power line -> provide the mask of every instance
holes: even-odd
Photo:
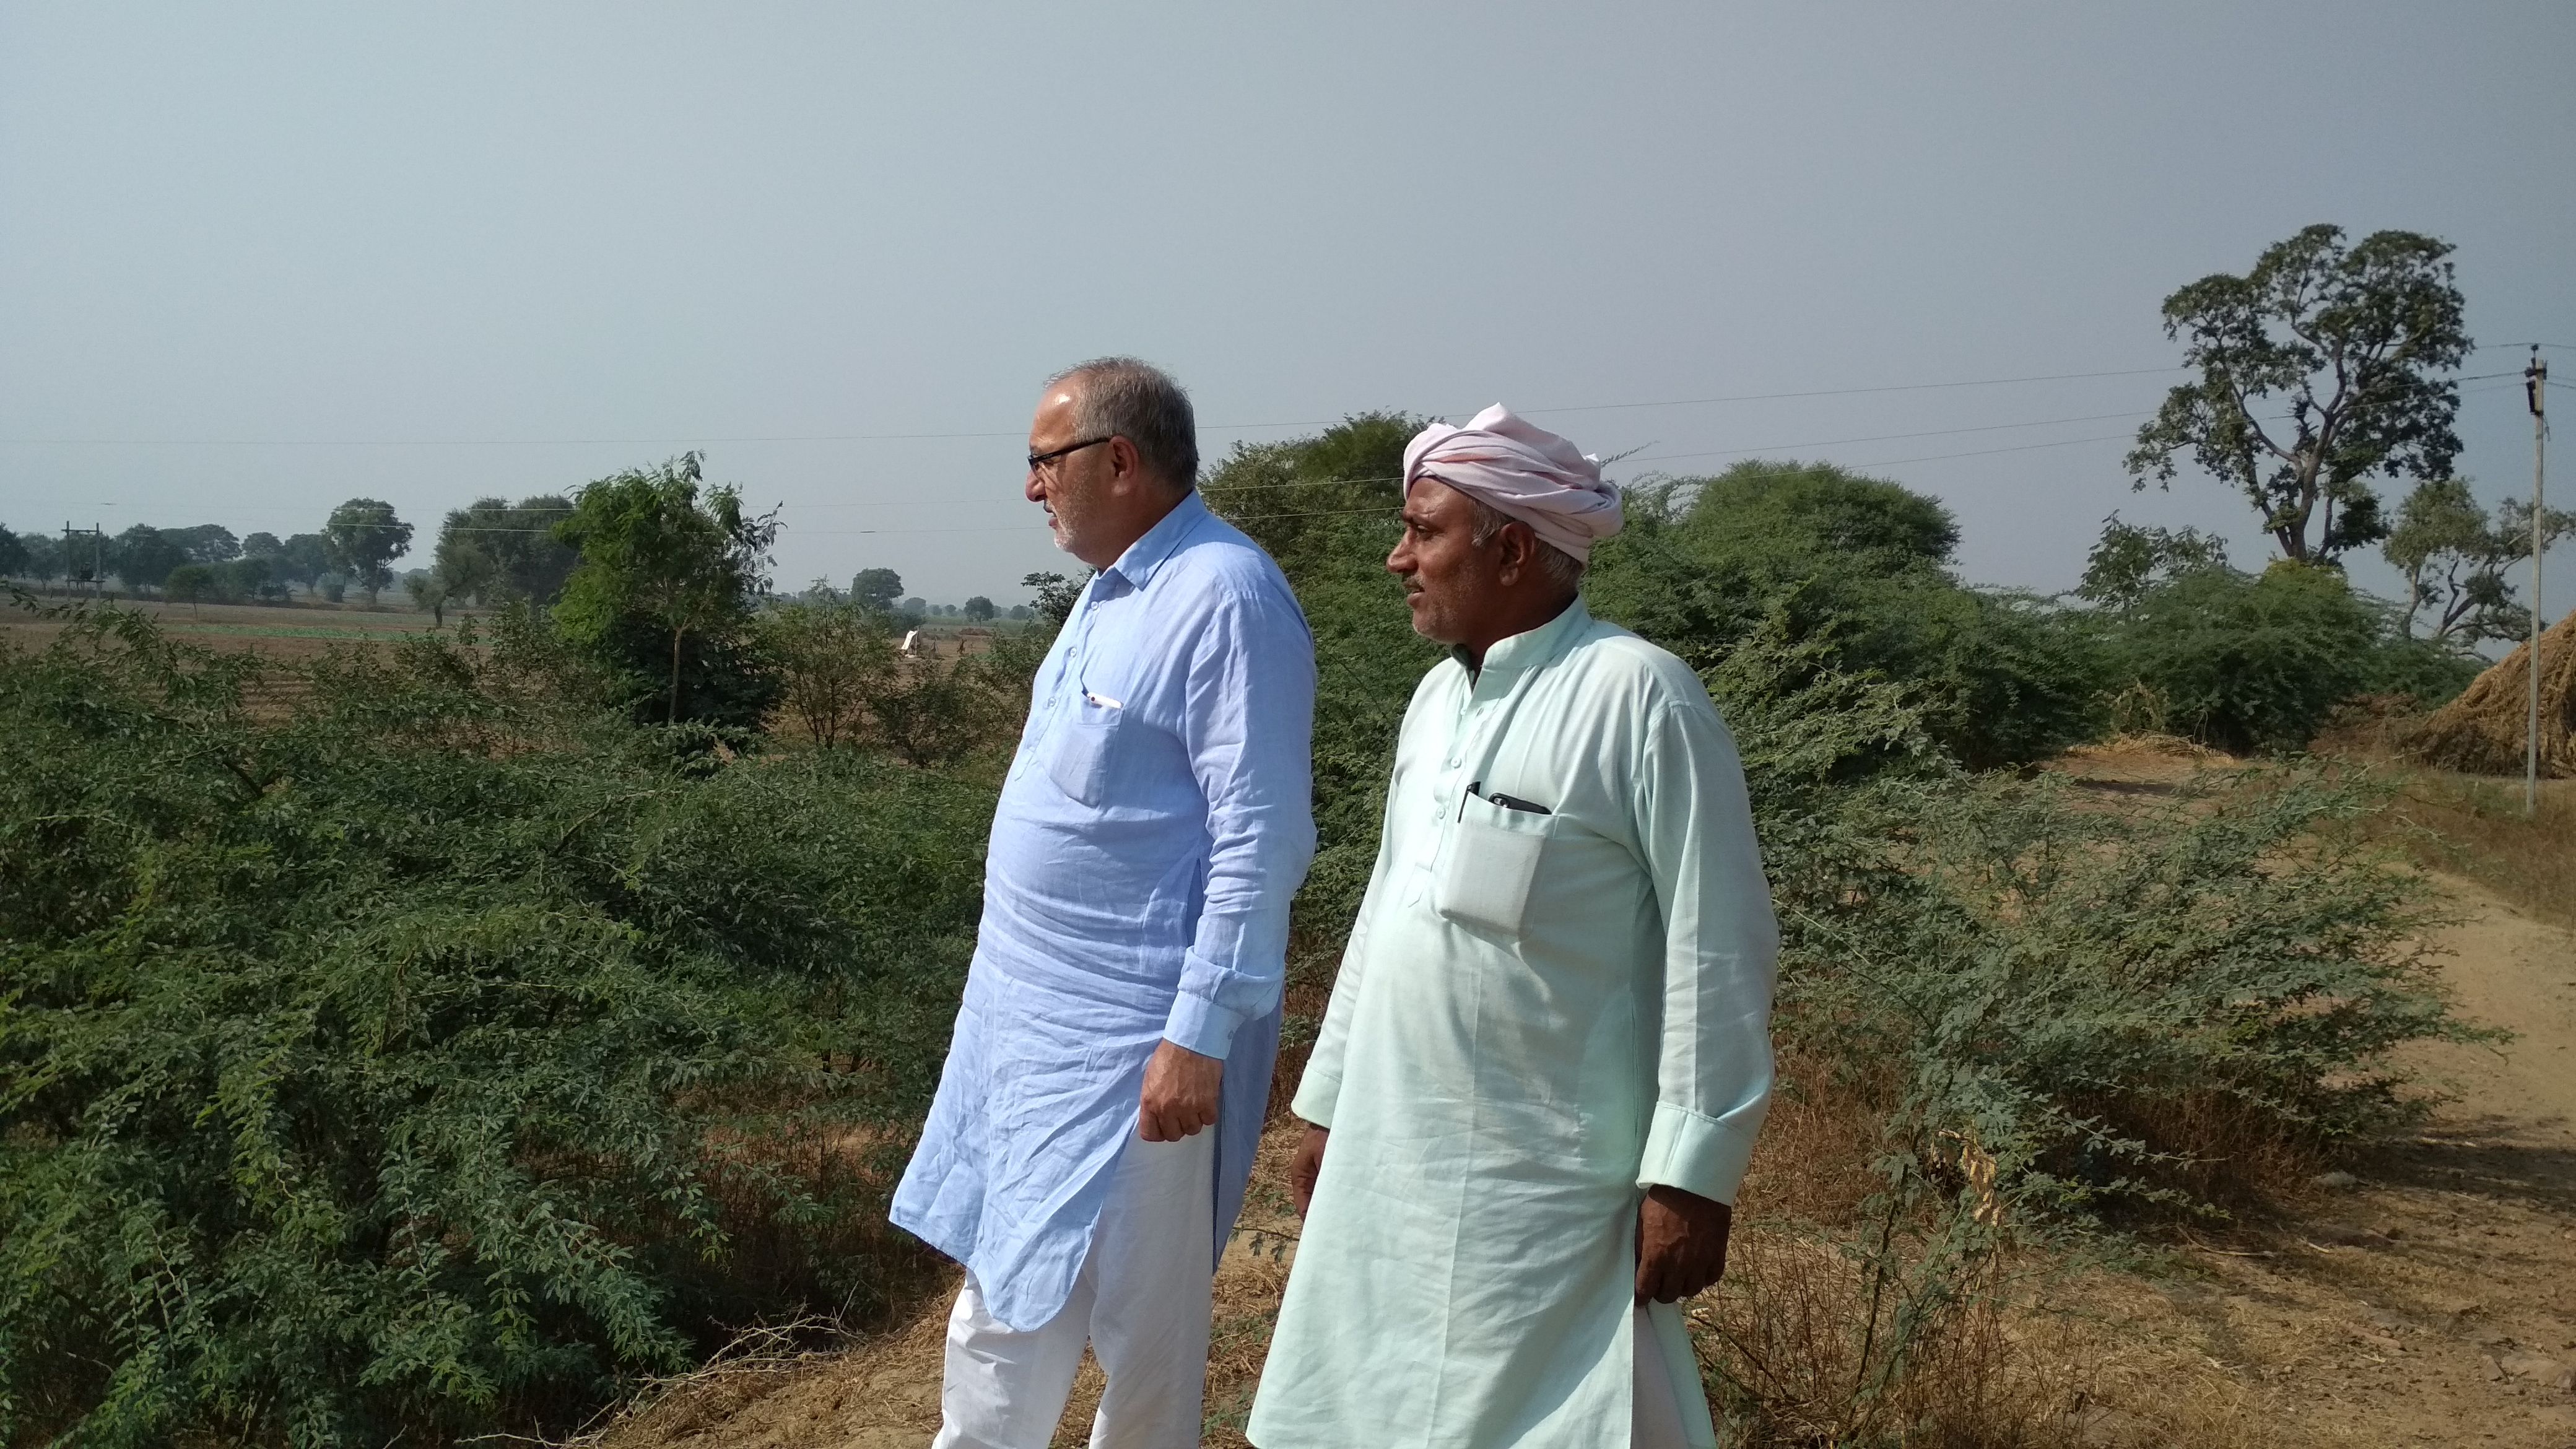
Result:
[[[1023,437],[1023,430],[952,432],[717,436],[683,435],[614,438],[358,439],[180,439],[24,438],[0,439],[0,446],[197,447],[491,447],[592,446],[692,443],[703,445],[773,443],[905,441]],[[2177,366],[1692,398],[1524,408],[1526,414],[1637,409],[1968,388],[2141,375],[2183,370]],[[1203,424],[1202,432],[1226,432],[1288,427],[1331,426],[1344,419],[1338,418]]]

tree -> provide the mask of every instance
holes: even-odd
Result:
[[[321,532],[333,564],[366,592],[369,605],[374,606],[383,587],[391,581],[390,562],[406,553],[414,528],[399,519],[391,505],[373,499],[353,498],[334,509]]]
[[[781,677],[779,707],[800,725],[819,748],[830,749],[856,738],[865,720],[867,700],[881,689],[887,676],[901,667],[880,611],[852,602],[794,602],[771,609],[759,617],[759,630],[768,655],[778,663]]]
[[[864,606],[882,612],[892,612],[903,593],[903,584],[897,571],[885,568],[870,568],[859,571],[853,578],[850,589],[850,599]]]
[[[303,533],[290,536],[279,546],[273,566],[277,577],[283,582],[299,584],[309,589],[318,587],[321,577],[333,569],[327,540],[319,533]]]
[[[2451,427],[2458,402],[2456,384],[2446,376],[2470,351],[2447,243],[2412,233],[2382,230],[2347,248],[2340,227],[2319,224],[2265,250],[2247,276],[2215,274],[2177,290],[2162,304],[2166,335],[2187,340],[2184,364],[2201,376],[2172,390],[2125,460],[2136,488],[2151,478],[2169,487],[2181,455],[2243,492],[2288,560],[2327,563],[2388,533],[2372,477],[2443,478],[2461,446]],[[2287,418],[2255,415],[2257,402],[2287,408]]]
[[[4,526],[0,526],[0,576],[14,576],[25,572],[30,561],[28,548],[19,536]]]
[[[2407,579],[2409,588],[2401,628],[2411,637],[2418,614],[2428,607],[2434,611],[2429,639],[2469,646],[2488,640],[2515,640],[2528,635],[2530,611],[2519,602],[2510,577],[2515,565],[2528,558],[2532,535],[2530,507],[2516,499],[2507,501],[2493,520],[2462,479],[2437,479],[2418,484],[2401,507],[2398,524],[2382,545],[2383,554]],[[2552,509],[2543,520],[2544,546],[2576,530],[2576,513]]]
[[[2154,588],[2180,574],[2200,569],[2229,567],[2224,540],[2188,527],[2178,531],[2124,524],[2115,512],[2107,518],[2104,532],[2088,555],[2085,573],[2074,593],[2078,597],[2126,615]]]
[[[159,588],[174,569],[190,562],[186,551],[162,531],[147,525],[137,524],[118,535],[111,545],[111,568],[129,589]]]
[[[235,599],[255,597],[274,597],[282,594],[282,587],[275,581],[272,558],[264,555],[242,557],[222,566],[221,572],[227,597]]]
[[[163,530],[165,536],[186,551],[190,561],[202,564],[216,564],[228,562],[240,556],[244,550],[229,529],[217,524],[202,524],[186,528]]]
[[[66,550],[61,538],[45,533],[32,533],[19,536],[19,541],[25,553],[25,560],[22,566],[25,576],[41,581],[49,581],[62,578],[66,571]]]
[[[577,561],[577,552],[557,538],[552,530],[574,510],[571,501],[558,494],[526,497],[514,505],[502,498],[488,497],[446,515],[435,551],[436,568],[450,582],[453,598],[471,598],[482,605],[510,599],[545,605],[555,601]]]
[[[754,604],[766,590],[767,552],[778,528],[773,515],[746,516],[736,487],[717,487],[701,495],[701,455],[693,452],[653,469],[633,470],[588,485],[575,494],[572,513],[555,527],[555,536],[580,553],[555,615],[568,640],[631,678],[646,674],[643,640],[655,640],[665,723],[681,720],[694,671],[699,698],[688,717],[755,725],[776,695],[774,671],[761,659],[752,633]]]
[[[443,607],[456,598],[458,590],[441,568],[409,571],[404,578],[405,587],[416,608],[432,611],[435,627],[444,627]]]
[[[189,563],[172,568],[163,584],[165,596],[171,602],[199,603],[212,600],[220,600],[223,596],[222,579],[216,568],[207,564]]]
[[[283,546],[276,534],[263,531],[256,531],[241,539],[241,555],[246,558],[261,558],[272,557],[282,552]]]
[[[1062,573],[1048,571],[1028,573],[1022,580],[1022,586],[1036,591],[1032,606],[1035,616],[1047,622],[1048,628],[1060,628],[1069,615],[1086,580],[1075,580]]]
[[[1949,566],[1958,526],[1938,500],[1828,464],[1753,461],[1712,478],[1674,480],[1628,491],[1626,531],[1594,550],[1585,588],[1594,612],[1656,640],[1697,667],[1709,668],[1764,631],[1838,669],[1903,682],[1914,692],[1924,730],[1951,756],[1974,769],[2033,760],[2086,735],[2095,725],[2098,662],[2086,623],[2035,598],[1963,587]]]
[[[963,616],[969,620],[981,623],[991,621],[997,612],[995,606],[989,597],[979,595],[968,598],[962,607]]]

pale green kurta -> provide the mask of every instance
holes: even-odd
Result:
[[[1589,615],[1579,600],[1546,626],[1498,643],[1474,675],[1454,657],[1424,678],[1403,723],[1376,865],[1294,1111],[1333,1130],[1248,1431],[1261,1449],[1484,1449],[1509,1445],[1594,1449],[1629,1442],[1635,1350],[1664,1353],[1694,1443],[1715,1442],[1677,1311],[1656,1307],[1657,1344],[1632,1343],[1635,1217],[1644,1184],[1666,1184],[1732,1203],[1772,1089],[1768,1025],[1777,939],[1736,751],[1698,679],[1673,656]],[[1543,814],[1492,803],[1497,793],[1548,809]]]

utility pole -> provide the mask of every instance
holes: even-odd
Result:
[[[2536,816],[2539,796],[2538,777],[2541,714],[2542,642],[2546,616],[2543,605],[2543,557],[2545,542],[2545,463],[2547,363],[2535,343],[2525,377],[2529,409],[2534,419],[2535,462],[2531,554],[2531,633],[2527,664],[2529,686],[2526,757],[2526,814]]]
[[[90,529],[77,529],[67,522],[64,528],[64,566],[67,582],[77,593],[80,585],[89,584],[94,595],[104,576],[104,525],[96,523]],[[89,546],[88,562],[83,564],[76,562],[75,540],[85,540]]]

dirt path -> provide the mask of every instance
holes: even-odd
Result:
[[[2246,1444],[2576,1446],[2576,1146],[2576,935],[2535,920],[2466,881],[2441,881],[2466,918],[2439,938],[2450,957],[2443,967],[2466,1017],[2514,1031],[2516,1039],[2495,1049],[2444,1044],[2417,1052],[2416,1065],[2457,1094],[2418,1138],[2383,1149],[2277,1229],[2186,1254],[2187,1272],[2140,1287],[2138,1306],[2164,1352],[2143,1354],[2121,1377],[2148,1380],[2153,1360],[2195,1352],[2235,1395]]]
[[[2158,1271],[2100,1278],[2084,1292],[2086,1402],[2061,1441],[2072,1449],[2447,1445],[2576,1449],[2576,1393],[2561,1376],[2576,1364],[2576,934],[2532,919],[2470,882],[2442,879],[2463,920],[2441,936],[2446,973],[2466,1017],[2517,1033],[2500,1048],[2443,1045],[2416,1053],[2414,1064],[2457,1095],[2417,1138],[2382,1149],[2280,1222],[2179,1251]],[[936,1429],[941,1315],[936,1306],[906,1328],[840,1356],[712,1375],[610,1433],[611,1449],[919,1449]],[[1285,1267],[1245,1239],[1222,1269],[1210,1393],[1211,1445],[1236,1444]],[[1276,1160],[1265,1160],[1245,1222],[1285,1225]],[[1099,1381],[1087,1366],[1058,1444],[1081,1444]],[[1274,1131],[1265,1159],[1284,1154],[1287,1133]]]

